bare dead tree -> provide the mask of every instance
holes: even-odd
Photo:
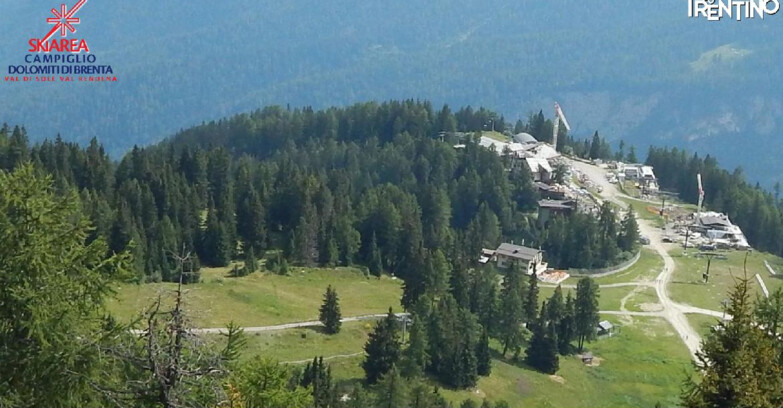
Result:
[[[231,323],[224,334],[225,342],[222,348],[217,347],[216,342],[195,332],[187,316],[185,301],[184,280],[187,275],[194,273],[192,254],[184,251],[171,255],[178,265],[179,277],[177,286],[173,293],[173,306],[166,308],[163,294],[159,294],[135,324],[144,324],[141,330],[125,330],[126,336],[120,341],[112,344],[105,351],[111,362],[107,371],[120,379],[110,386],[94,385],[107,403],[117,406],[142,406],[174,408],[217,406],[228,401],[223,381],[230,373],[230,362],[236,359],[245,342],[241,328]]]

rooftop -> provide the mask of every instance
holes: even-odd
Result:
[[[546,159],[538,158],[525,158],[525,159],[531,172],[536,173],[540,172],[542,170],[548,173],[552,173],[552,169],[550,165]]]
[[[537,141],[534,136],[533,136],[528,133],[523,132],[517,134],[513,136],[513,140],[518,143],[536,143]]]
[[[573,201],[569,200],[549,200],[543,199],[545,200],[539,200],[538,203],[539,207],[543,208],[556,209],[561,209],[565,210],[574,208]]]
[[[531,248],[507,243],[502,243],[496,251],[496,254],[518,259],[528,260],[529,261],[535,259],[542,251],[538,249]]]
[[[700,219],[700,223],[705,226],[717,226],[730,227],[732,224],[726,219],[716,216],[702,216]]]

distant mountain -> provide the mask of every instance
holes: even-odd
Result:
[[[710,22],[688,19],[686,1],[608,2],[567,0],[534,1],[530,0],[392,2],[335,0],[324,2],[293,0],[282,2],[239,0],[229,2],[141,0],[133,2],[89,2],[80,12],[79,35],[87,38],[97,58],[112,64],[120,80],[119,84],[0,84],[0,121],[25,124],[34,138],[54,137],[58,131],[67,139],[83,142],[96,135],[117,156],[134,144],[148,144],[200,122],[272,104],[321,107],[395,98],[420,98],[453,105],[482,105],[505,114],[512,121],[543,108],[547,116],[555,99],[561,103],[577,136],[589,136],[597,129],[608,140],[632,142],[643,152],[649,144],[675,145],[717,156],[725,167],[742,166],[750,177],[768,186],[783,177],[783,145],[776,138],[783,128],[783,13],[760,20]],[[50,4],[17,2],[0,5],[0,64],[22,64],[28,38],[45,33]]]

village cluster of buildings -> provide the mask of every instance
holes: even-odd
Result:
[[[714,212],[696,212],[684,217],[680,217],[667,227],[667,233],[663,239],[667,241],[680,243],[684,246],[707,250],[726,249],[747,250],[751,247],[740,227],[732,223],[726,214]]]
[[[483,135],[479,141],[480,146],[494,150],[499,155],[506,157],[510,159],[510,170],[513,171],[518,169],[525,165],[533,175],[534,181],[547,183],[552,180],[556,166],[560,161],[560,154],[556,151],[554,147],[547,143],[537,141],[533,136],[527,133],[520,133],[513,136],[512,142],[503,142]]]
[[[624,183],[626,180],[634,182],[644,195],[656,194],[659,190],[659,185],[652,166],[641,164],[632,164],[620,162],[610,162],[608,165],[609,168],[615,170],[614,173],[609,173],[610,181],[614,183]]]

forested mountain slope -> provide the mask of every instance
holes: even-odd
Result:
[[[463,138],[464,149],[454,149],[454,130],[480,127],[489,111],[482,109],[434,110],[428,102],[394,101],[381,104],[367,103],[343,109],[287,111],[277,106],[196,127],[156,147],[132,149],[119,163],[112,163],[96,140],[84,148],[58,139],[29,147],[23,129],[0,127],[0,168],[11,169],[29,161],[53,176],[58,188],[80,192],[82,208],[96,226],[91,238],[104,237],[112,251],[131,250],[135,256],[135,271],[138,281],[175,279],[172,251],[183,249],[195,251],[200,261],[212,266],[225,266],[233,259],[273,253],[267,268],[277,270],[283,262],[301,265],[363,265],[373,274],[392,273],[406,281],[404,302],[419,297],[422,282],[450,269],[464,270],[475,263],[482,247],[494,248],[502,241],[524,241],[550,250],[549,263],[562,267],[604,267],[628,256],[636,243],[622,238],[623,231],[616,229],[614,212],[605,210],[599,219],[577,214],[555,224],[558,234],[548,234],[529,219],[539,195],[526,168],[509,173],[501,156],[478,145],[476,135],[467,132]],[[562,140],[577,145],[565,136]]]
[[[427,98],[435,104],[488,106],[511,119],[522,118],[557,99],[564,107],[577,135],[585,138],[597,129],[611,141],[622,139],[643,148],[650,144],[676,145],[715,155],[728,167],[743,166],[751,177],[769,186],[781,174],[780,149],[775,136],[780,133],[783,102],[780,83],[783,27],[781,14],[761,20],[711,22],[688,19],[686,3],[676,0],[654,2],[512,1],[465,1],[457,4],[443,0],[407,3],[296,0],[285,2],[232,1],[218,5],[199,0],[183,5],[179,2],[142,0],[132,3],[89,2],[80,13],[80,32],[101,61],[112,63],[121,81],[116,84],[1,84],[0,121],[26,124],[32,135],[52,138],[60,131],[65,139],[85,142],[97,136],[117,158],[134,144],[148,144],[196,123],[271,104],[322,107],[393,98]],[[22,63],[28,39],[43,30],[48,7],[29,2],[0,5],[0,21],[5,29],[0,41],[0,61],[5,65]]]

